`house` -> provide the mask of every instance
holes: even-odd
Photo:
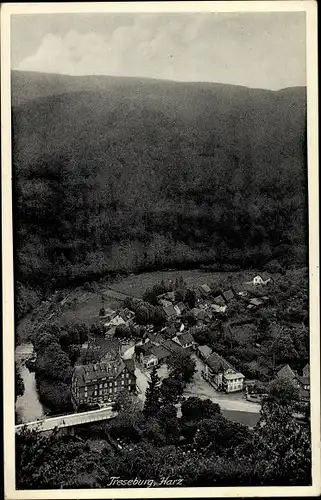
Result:
[[[158,365],[166,362],[167,358],[171,356],[171,352],[167,349],[161,345],[156,345],[149,341],[145,344],[141,345],[136,345],[135,350],[136,359],[141,363],[143,367],[147,369]]]
[[[158,365],[158,358],[155,354],[151,352],[150,348],[151,344],[149,341],[147,344],[140,345],[136,345],[135,348],[135,354],[136,358],[143,367],[147,369]]]
[[[71,397],[74,408],[78,408],[80,404],[93,405],[99,403],[113,402],[120,391],[125,389],[131,392],[136,392],[136,386],[135,365],[133,359],[123,360],[119,355],[116,359],[103,362],[76,366],[73,371],[71,385]]]
[[[135,314],[135,313],[127,308],[125,308],[119,312],[119,316],[126,322],[132,320],[134,318]]]
[[[276,377],[279,379],[283,378],[294,382],[297,376],[288,364],[287,364],[284,366],[277,372]]]
[[[226,306],[226,303],[222,295],[218,295],[218,296],[213,299],[213,300],[215,304],[224,307],[222,306]]]
[[[177,313],[173,306],[174,305],[171,305],[167,307],[163,307],[164,312],[165,312],[167,320],[168,319],[170,319],[178,315],[177,314]]]
[[[240,391],[243,389],[244,380],[245,376],[241,373],[236,371],[229,362],[219,355],[217,353],[213,352],[210,356],[205,359],[205,369],[202,375],[215,389],[219,391],[223,391],[228,393]]]
[[[234,299],[235,295],[233,290],[231,289],[230,289],[226,291],[222,294],[224,298],[227,303],[232,300]]]
[[[159,301],[160,305],[164,308],[168,307],[172,305],[172,302],[168,300],[164,299],[159,299]]]
[[[206,284],[204,284],[199,287],[199,290],[200,294],[203,298],[207,298],[210,294],[211,292],[211,288]]]
[[[198,347],[197,352],[200,358],[204,360],[209,357],[212,353],[212,349],[208,346],[207,345],[203,345]]]
[[[181,354],[185,353],[185,352],[181,345],[173,341],[174,340],[166,339],[162,345],[162,347],[163,347],[169,351],[170,351],[171,354]]]
[[[266,279],[268,280],[263,280],[263,278],[259,275],[258,275],[254,277],[252,281],[248,282],[245,283],[250,284],[252,284],[256,286],[258,285],[262,285],[264,286],[273,281],[272,280],[271,278]]]
[[[192,314],[197,321],[205,322],[209,322],[211,320],[212,316],[211,312],[209,311],[198,308],[193,308],[191,311]]]
[[[155,333],[151,332],[147,332],[144,337],[145,341],[145,343],[149,341],[153,343],[155,345],[162,345],[162,344],[165,340],[165,338],[158,332]]]
[[[225,312],[227,308],[227,306],[226,305],[222,306],[220,306],[216,304],[212,304],[211,307],[212,311],[215,313],[225,313]]]
[[[172,304],[175,300],[175,292],[166,292],[166,293],[162,295],[162,298],[171,302]]]
[[[306,391],[310,391],[310,379],[309,377],[301,376],[297,376],[296,379],[298,383],[300,389],[302,389]]]
[[[121,316],[122,315],[118,314],[112,318],[104,324],[104,326],[106,329],[112,326],[118,327],[117,326],[126,324],[128,320],[124,320]]]
[[[248,309],[255,308],[262,306],[264,304],[263,300],[262,300],[258,298],[251,298],[249,302]]]
[[[194,348],[194,347],[196,344],[193,337],[189,332],[184,332],[186,333],[181,333],[175,336],[172,340],[180,345],[183,349]]]
[[[310,401],[310,391],[302,389],[299,389],[299,395],[301,403],[303,403],[308,404]]]
[[[182,315],[187,309],[187,308],[183,302],[178,302],[175,306],[175,310],[177,310],[179,315]]]
[[[120,342],[116,339],[112,337],[108,338],[96,336],[88,340],[87,346],[84,349],[82,356],[82,364],[90,364],[99,362],[105,360],[110,360],[115,359],[119,356],[121,347]]]

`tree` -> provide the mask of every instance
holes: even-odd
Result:
[[[72,365],[73,366],[79,357],[80,355],[80,346],[76,344],[71,344],[69,347],[69,358]]]
[[[160,306],[156,306],[153,311],[153,313],[151,317],[151,321],[152,323],[156,328],[160,328],[165,325],[166,321],[166,315],[162,307]]]
[[[261,478],[261,484],[268,484],[272,486],[289,485],[306,485],[311,483],[311,449],[309,429],[305,426],[296,422],[292,415],[291,405],[288,405],[266,402],[262,405],[261,414],[261,418],[254,431],[252,459],[255,464],[255,474]]]
[[[296,404],[299,400],[299,390],[292,380],[290,380],[284,377],[279,378],[274,380],[269,384],[268,389],[268,393],[265,400],[267,404],[272,406],[276,404],[282,406],[292,406]]]
[[[219,405],[215,403],[208,399],[202,400],[196,397],[189,397],[181,404],[182,418],[185,421],[192,421],[197,422],[203,419],[207,419],[215,416],[221,414],[221,410]]]
[[[176,378],[180,379],[181,378],[185,384],[191,381],[196,371],[196,363],[188,354],[184,353],[178,353],[172,355],[168,360],[168,366],[172,375]]]
[[[196,294],[194,290],[188,289],[186,290],[185,301],[186,301],[188,305],[191,309],[195,307],[196,303]]]
[[[125,324],[120,324],[122,325],[118,325],[115,330],[115,337],[124,339],[129,338],[130,338],[131,334],[131,330],[129,326]]]
[[[16,469],[17,473],[16,480],[18,489],[50,489],[57,488],[57,484],[62,488],[79,488],[92,487],[96,486],[95,479],[93,482],[93,472],[98,469],[99,458],[97,454],[91,451],[88,445],[75,436],[68,435],[63,435],[57,431],[53,431],[48,435],[44,435],[35,431],[30,431],[26,430],[16,436]]]
[[[167,403],[176,404],[178,403],[180,399],[183,394],[183,383],[181,379],[170,376],[162,380],[161,389],[162,400]]]
[[[145,325],[149,324],[150,320],[149,310],[147,306],[146,305],[142,305],[138,307],[135,313],[135,317],[136,321],[139,325]]]
[[[150,288],[146,290],[143,295],[143,299],[144,301],[149,303],[152,305],[156,306],[158,303],[158,298],[157,291],[154,290],[156,289],[150,289]]]
[[[156,367],[154,367],[151,373],[151,379],[148,383],[148,386],[145,395],[144,413],[146,417],[150,417],[156,414],[160,407],[161,397],[160,383],[160,379],[158,375]]]

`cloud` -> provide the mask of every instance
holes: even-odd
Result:
[[[66,33],[49,33],[44,36],[36,52],[20,62],[16,69],[76,75],[93,74],[163,78],[185,81],[213,81],[267,88],[279,88],[287,86],[305,84],[305,42],[304,19],[293,16],[285,18],[278,14],[264,14],[260,17],[248,15],[201,14],[185,15],[141,15],[134,15],[130,23],[107,29],[103,32],[96,32],[90,29],[86,32],[73,29]]]

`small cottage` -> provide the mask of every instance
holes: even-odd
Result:
[[[173,337],[173,341],[179,344],[183,349],[194,348],[194,347],[196,344],[192,335],[188,332],[184,333],[183,333],[176,335],[178,336]]]
[[[233,291],[234,290],[230,289],[226,291],[222,294],[224,298],[227,303],[234,299],[235,296]]]
[[[199,346],[197,350],[197,353],[201,359],[205,360],[207,358],[212,354],[212,350],[209,346],[205,345],[201,345],[203,346]]]
[[[226,306],[226,303],[222,295],[220,295],[216,297],[213,300],[213,302],[217,305],[222,306]]]
[[[169,305],[171,306],[165,307],[163,309],[164,311],[167,319],[169,319],[173,318],[178,315],[177,311],[174,309],[173,305]]]
[[[199,290],[200,294],[203,298],[207,298],[210,294],[211,292],[211,288],[206,284],[204,284],[199,287]]]

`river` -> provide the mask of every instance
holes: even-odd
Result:
[[[24,423],[36,420],[44,416],[44,408],[40,402],[36,387],[35,373],[29,371],[25,364],[25,361],[33,356],[34,351],[32,343],[25,343],[16,347],[15,352],[15,359],[24,384],[24,394],[16,399],[16,411],[19,423]]]

